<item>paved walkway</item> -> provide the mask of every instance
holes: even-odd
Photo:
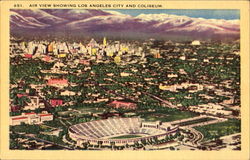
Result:
[[[191,144],[195,146],[195,147],[199,146],[201,141],[202,141],[204,137],[202,133],[192,128],[188,127],[180,127],[183,129],[188,129],[191,133],[193,136],[192,140],[191,138],[190,140]]]

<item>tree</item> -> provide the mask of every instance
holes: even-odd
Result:
[[[165,138],[166,141],[169,141],[170,139],[168,135],[166,135]]]
[[[83,142],[82,145],[83,149],[88,149],[89,144],[87,142]]]
[[[110,142],[111,148],[114,149],[115,147],[115,142]]]
[[[182,141],[184,139],[184,135],[182,135],[177,139],[180,141]]]
[[[98,141],[98,147],[101,148],[103,143],[103,141]]]
[[[158,141],[158,137],[154,136],[156,137],[153,137],[154,142],[157,144],[158,144],[159,140]]]
[[[170,146],[170,150],[174,150],[176,149],[172,146]]]

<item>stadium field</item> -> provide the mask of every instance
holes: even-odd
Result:
[[[128,135],[124,135],[110,138],[113,139],[123,139],[134,138],[143,137],[139,135],[130,134]]]

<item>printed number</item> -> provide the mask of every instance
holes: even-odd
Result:
[[[14,4],[14,7],[22,7],[22,4]]]

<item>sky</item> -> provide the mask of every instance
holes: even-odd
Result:
[[[198,18],[215,19],[224,19],[229,20],[236,19],[240,19],[240,10],[234,9],[128,9],[123,9],[119,10],[112,10],[119,12],[123,14],[128,14],[132,16],[136,16],[140,14],[159,14],[161,13],[178,15],[182,15],[190,17]]]

